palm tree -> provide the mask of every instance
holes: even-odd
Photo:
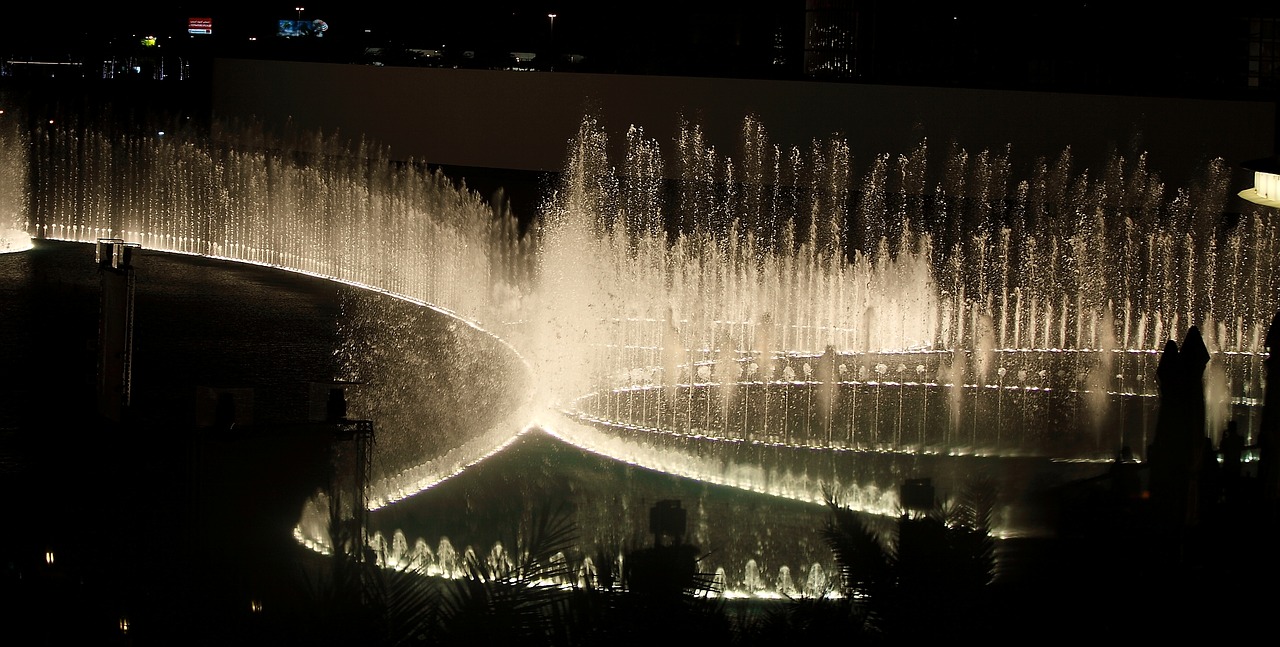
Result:
[[[994,541],[990,533],[995,498],[993,483],[977,479],[966,486],[954,505],[948,506],[935,500],[932,509],[900,515],[895,529],[877,528],[874,518],[844,506],[835,492],[824,488],[824,497],[832,515],[821,533],[834,554],[839,573],[844,615],[854,630],[896,639],[953,636],[966,627],[978,626],[986,587],[995,579]]]
[[[572,580],[572,568],[562,556],[576,543],[576,528],[564,508],[540,510],[530,516],[511,554],[492,554],[487,557],[468,554],[463,561],[461,578],[427,578],[424,564],[412,564],[389,573],[386,595],[388,622],[395,643],[426,641],[430,644],[505,644],[538,645],[569,644],[574,627],[568,622],[570,594],[561,584]]]

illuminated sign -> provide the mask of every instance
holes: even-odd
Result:
[[[294,37],[322,37],[329,27],[325,21],[319,19],[309,20],[296,20],[282,19],[278,21],[277,36],[289,38]]]
[[[212,19],[207,17],[197,18],[193,17],[188,19],[188,34],[195,34],[208,35],[212,33]]]

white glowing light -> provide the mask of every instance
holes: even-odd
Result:
[[[1255,170],[1254,177],[1254,186],[1239,193],[1240,197],[1260,205],[1276,208],[1280,208],[1280,174]]]
[[[27,234],[19,230],[0,228],[0,254],[25,251],[33,248],[32,238]]]

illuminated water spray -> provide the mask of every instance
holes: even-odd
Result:
[[[1143,453],[1154,426],[1155,365],[1165,342],[1196,324],[1211,340],[1215,366],[1205,385],[1211,404],[1207,427],[1215,439],[1231,417],[1256,430],[1265,327],[1277,305],[1275,214],[1262,209],[1226,218],[1229,171],[1217,160],[1190,189],[1168,189],[1140,156],[1114,158],[1098,173],[1074,170],[1069,148],[1056,160],[1036,160],[1025,180],[1013,177],[1012,151],[945,151],[939,161],[925,143],[905,154],[872,156],[856,178],[852,152],[844,141],[816,142],[810,150],[781,149],[752,118],[743,125],[740,160],[730,159],[705,141],[697,125],[684,127],[668,156],[637,127],[627,133],[622,164],[609,159],[609,137],[590,119],[584,122],[547,218],[531,341],[551,346],[531,355],[557,386],[563,410],[598,427],[744,442],[845,449],[1088,458],[1113,456],[1123,443]]]
[[[1253,441],[1263,383],[1264,332],[1277,306],[1275,212],[1260,208],[1227,217],[1228,171],[1218,160],[1189,188],[1168,188],[1140,155],[1113,158],[1103,169],[1076,170],[1070,151],[1015,169],[1013,152],[920,146],[894,155],[862,152],[835,138],[802,149],[777,146],[756,119],[745,119],[736,158],[712,146],[697,125],[685,125],[674,142],[657,142],[632,126],[615,160],[610,136],[588,117],[573,142],[562,181],[527,234],[511,214],[420,164],[392,162],[380,147],[311,134],[273,141],[259,131],[222,129],[213,138],[172,131],[163,137],[49,127],[1,141],[0,230],[15,229],[29,237],[84,241],[113,236],[154,249],[270,265],[345,281],[453,316],[462,325],[496,335],[526,362],[541,393],[501,422],[442,441],[410,426],[380,426],[402,439],[381,455],[370,502],[384,506],[445,480],[510,443],[514,434],[536,425],[589,450],[693,478],[813,502],[831,484],[859,508],[892,513],[901,478],[922,469],[919,456],[988,459],[1112,457],[1123,443],[1142,454],[1154,431],[1157,357],[1165,342],[1198,325],[1213,356],[1206,375],[1207,428],[1214,437],[1231,417]],[[448,565],[455,550],[435,537],[423,547],[410,538],[386,545],[388,560],[416,551]],[[762,565],[745,572],[745,558],[727,576],[761,588]],[[935,477],[962,479],[961,469],[930,462]],[[401,406],[406,396],[391,389],[375,396]],[[486,382],[501,382],[505,375],[480,373]]]
[[[26,230],[26,221],[28,188],[25,182],[29,148],[14,119],[0,120],[0,253],[24,251],[31,248],[31,236]]]

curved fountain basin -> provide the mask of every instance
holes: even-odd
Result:
[[[417,558],[431,575],[456,576],[459,558],[471,551],[482,559],[498,559],[517,550],[522,531],[537,515],[563,511],[576,526],[576,541],[564,559],[579,575],[604,560],[617,560],[624,553],[653,543],[648,526],[649,507],[658,500],[679,499],[689,518],[686,540],[701,549],[700,569],[710,574],[724,570],[727,590],[765,595],[778,592],[782,567],[791,573],[793,593],[804,589],[810,573],[832,573],[832,555],[819,534],[828,512],[824,506],[766,495],[689,478],[612,459],[574,446],[545,429],[532,428],[508,447],[431,490],[370,513],[371,542],[385,566],[402,566]],[[749,567],[758,572],[754,586],[746,585]]]
[[[1052,535],[1051,505],[1043,497],[1056,486],[1105,474],[1111,463],[1105,460],[1059,460],[1036,456],[1005,456],[817,447],[684,434],[629,427],[566,412],[548,431],[574,445],[635,465],[706,482],[798,501],[821,504],[828,489],[839,494],[842,502],[853,509],[894,519],[903,512],[899,498],[899,487],[908,479],[930,478],[942,503],[950,502],[969,485],[983,480],[996,487],[997,503],[992,530],[999,537],[1035,537]]]
[[[601,424],[656,433],[811,448],[992,456],[1033,456],[1066,460],[1109,460],[1126,444],[1141,458],[1153,436],[1160,401],[1156,373],[1160,352],[1140,349],[1092,350],[1030,349],[995,349],[985,352],[922,351],[838,354],[829,357],[797,355],[774,358],[773,380],[717,381],[726,370],[730,378],[761,373],[757,361],[707,362],[680,369],[681,382],[665,385],[661,368],[639,367],[617,373],[611,386],[577,398],[565,407],[574,415]],[[1212,417],[1250,421],[1261,415],[1260,379],[1266,354],[1246,352],[1220,352],[1206,378]],[[1244,397],[1227,398],[1228,383],[1243,391]]]

